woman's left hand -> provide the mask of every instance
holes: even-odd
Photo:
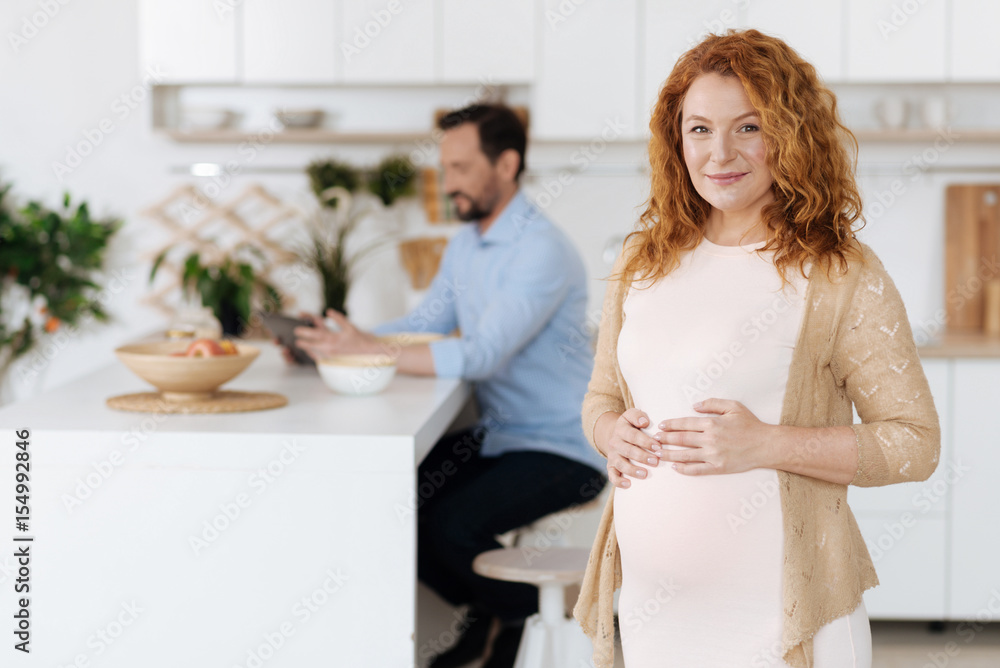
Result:
[[[769,459],[767,450],[771,443],[775,426],[763,423],[739,401],[716,398],[710,398],[693,405],[696,412],[715,414],[710,417],[686,417],[664,420],[657,426],[661,430],[653,436],[664,445],[687,446],[682,449],[663,448],[660,454],[662,462],[673,462],[673,468],[682,474],[691,475],[738,473],[756,468],[767,467]]]

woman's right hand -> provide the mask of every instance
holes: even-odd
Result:
[[[630,486],[630,481],[626,476],[641,479],[646,477],[647,473],[645,468],[636,464],[636,462],[655,467],[660,463],[659,455],[662,445],[641,430],[650,425],[648,416],[641,410],[633,408],[620,414],[614,420],[615,412],[604,413],[599,420],[598,430],[603,430],[605,435],[601,444],[607,457],[607,469],[610,481],[613,485],[624,489]]]

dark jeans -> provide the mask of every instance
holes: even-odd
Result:
[[[418,472],[418,577],[452,605],[470,604],[506,622],[522,620],[538,610],[538,592],[534,586],[485,578],[472,572],[472,562],[479,553],[502,547],[494,537],[576,504],[587,502],[599,494],[606,482],[605,476],[591,467],[554,454],[538,452],[515,452],[488,458],[479,456],[482,430],[469,429],[443,436],[422,463]]]

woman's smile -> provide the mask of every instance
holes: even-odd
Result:
[[[718,185],[730,185],[736,183],[750,172],[726,172],[728,173],[713,174],[707,175],[712,182]]]

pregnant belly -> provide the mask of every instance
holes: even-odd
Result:
[[[753,578],[778,579],[774,586],[779,585],[783,546],[780,499],[776,470],[759,469],[733,474],[690,476],[678,473],[666,463],[650,470],[646,479],[632,479],[630,488],[614,490],[614,519],[625,581],[636,578],[649,582],[671,577],[680,587],[726,587]]]

